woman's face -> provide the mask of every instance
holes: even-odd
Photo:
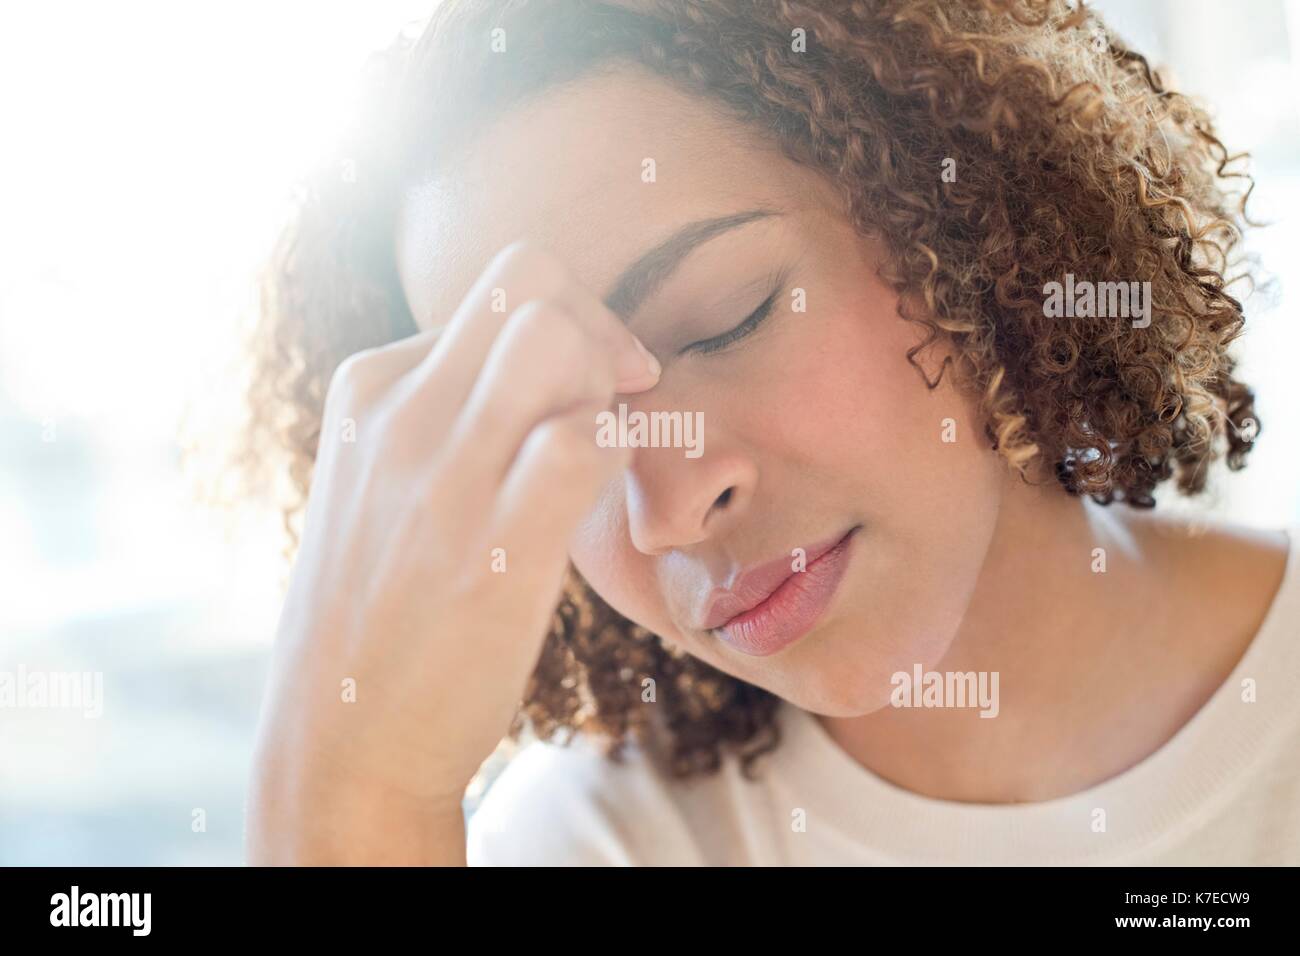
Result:
[[[398,227],[398,258],[411,310],[424,328],[446,320],[493,253],[516,238],[530,238],[559,255],[591,291],[617,306],[623,272],[685,228],[722,219],[693,233],[698,242],[668,271],[628,317],[629,327],[664,365],[660,384],[646,393],[621,397],[629,414],[676,411],[703,424],[702,455],[682,447],[639,447],[626,474],[608,486],[571,539],[571,560],[589,583],[617,611],[704,661],[818,714],[853,717],[886,705],[893,672],[937,664],[954,637],[990,545],[1006,480],[1004,467],[983,439],[973,403],[944,383],[931,392],[905,356],[923,332],[896,315],[896,298],[875,276],[880,254],[845,221],[834,187],[700,100],[637,68],[627,66],[552,90],[476,134],[434,179],[409,191]],[[945,352],[937,349],[920,357],[932,379]],[[757,325],[748,318],[773,294],[771,308]]]

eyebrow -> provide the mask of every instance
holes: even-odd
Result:
[[[725,233],[758,220],[783,215],[778,211],[762,207],[722,217],[694,222],[683,227],[670,237],[641,256],[621,274],[605,301],[606,306],[626,323],[651,296],[662,286],[688,255],[701,245]]]

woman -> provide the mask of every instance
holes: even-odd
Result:
[[[268,277],[252,439],[259,454],[281,446],[306,509],[262,723],[250,805],[249,850],[254,862],[511,863],[1300,863],[1300,650],[1296,535],[1191,526],[1153,511],[1156,488],[1197,495],[1216,459],[1243,468],[1259,421],[1228,351],[1244,320],[1228,285],[1247,189],[1203,111],[1162,84],[1093,14],[1052,2],[565,2],[444,2],[418,42],[386,60],[364,126],[306,194]],[[465,833],[460,806],[467,784],[502,736],[527,724],[539,737],[503,771]]]

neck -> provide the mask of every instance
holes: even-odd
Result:
[[[993,539],[971,602],[947,654],[931,671],[997,675],[997,717],[981,718],[979,707],[888,707],[860,718],[820,718],[830,735],[859,763],[900,787],[940,799],[993,803],[1051,799],[1087,788],[1129,767],[1169,736],[1168,720],[1155,717],[1147,729],[1134,731],[1131,711],[1158,681],[1151,672],[1160,666],[1145,637],[1167,621],[1171,571],[1165,551],[1150,544],[1143,520],[1122,504],[1106,509],[1050,486],[1031,487],[1015,479],[1008,487]],[[980,687],[994,686],[988,675]]]

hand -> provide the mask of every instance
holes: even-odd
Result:
[[[327,816],[331,847],[375,843],[375,817],[402,807],[457,821],[464,787],[507,730],[535,665],[562,587],[569,536],[602,489],[628,462],[629,449],[597,447],[595,418],[619,393],[641,392],[657,383],[660,366],[612,313],[551,254],[518,242],[492,260],[441,333],[429,332],[349,357],[336,371],[325,402],[321,439],[301,544],[278,630],[274,661],[261,721],[250,808],[250,853],[264,859],[306,856]],[[494,290],[504,290],[505,311],[493,311]]]

